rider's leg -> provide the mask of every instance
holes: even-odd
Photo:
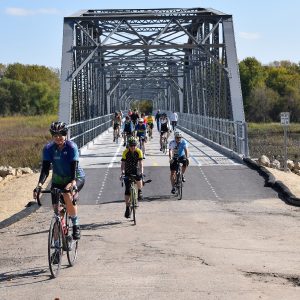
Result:
[[[175,184],[176,172],[175,170],[171,170],[170,176],[170,180],[172,188],[173,188]]]
[[[138,200],[141,201],[143,200],[142,188],[143,184],[142,185],[142,180],[138,180],[137,182],[136,180],[136,184],[138,189]]]

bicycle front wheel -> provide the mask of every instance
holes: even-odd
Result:
[[[48,259],[49,267],[52,277],[55,278],[57,277],[60,271],[62,259],[63,251],[63,236],[62,229],[60,221],[59,221],[54,217],[51,222],[49,231],[48,240]]]
[[[136,215],[137,199],[137,192],[135,188],[133,187],[131,187],[130,196],[130,202],[132,214],[134,225],[136,225]]]
[[[181,200],[182,198],[183,187],[182,176],[182,172],[180,171],[177,175],[177,196],[178,200]]]
[[[66,240],[67,252],[67,256],[69,264],[69,266],[73,266],[75,263],[77,258],[78,252],[78,240],[74,240],[72,236],[73,230],[71,230],[70,219],[66,212],[65,216],[65,220],[68,230],[66,237],[65,235]]]

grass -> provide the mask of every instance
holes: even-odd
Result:
[[[51,138],[49,131],[49,126],[51,122],[57,120],[57,115],[43,115],[41,116],[24,116],[4,117],[0,118],[0,166],[25,167],[38,168],[41,161],[41,156],[43,147]]]
[[[51,122],[57,120],[57,115],[45,115],[41,116],[26,116],[4,117],[0,118],[0,166],[25,167],[30,167],[34,169],[38,168],[41,161],[42,148],[51,138],[48,130]],[[250,157],[257,158],[264,154],[272,159],[276,157],[279,161],[283,162],[284,142],[283,127],[278,123],[248,123],[248,130]],[[288,127],[288,158],[293,159],[298,158],[300,145],[300,124],[293,123]]]
[[[264,154],[268,156],[270,159],[275,158],[282,162],[284,155],[284,130],[282,125],[278,123],[248,123],[248,129],[249,147],[250,157],[257,158]],[[300,124],[296,123],[292,123],[288,128],[288,158],[293,160],[298,159],[299,154],[300,142]]]

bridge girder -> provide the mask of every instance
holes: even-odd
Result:
[[[158,108],[238,121],[244,121],[244,115],[233,29],[232,16],[212,9],[198,8],[183,9],[179,8],[151,9],[91,10],[81,11],[64,19],[63,48],[61,78],[60,119],[70,123],[85,120],[125,108],[131,99],[153,99],[154,108]]]

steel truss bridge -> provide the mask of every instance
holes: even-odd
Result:
[[[133,100],[152,100],[154,110],[171,111],[179,112],[180,128],[200,138],[230,150],[242,156],[248,156],[247,135],[240,82],[232,16],[212,9],[198,8],[169,8],[167,9],[143,9],[85,10],[64,18],[61,77],[61,87],[59,119],[70,124],[71,138],[81,146],[87,143],[111,126],[111,115],[114,111],[127,110]]]

